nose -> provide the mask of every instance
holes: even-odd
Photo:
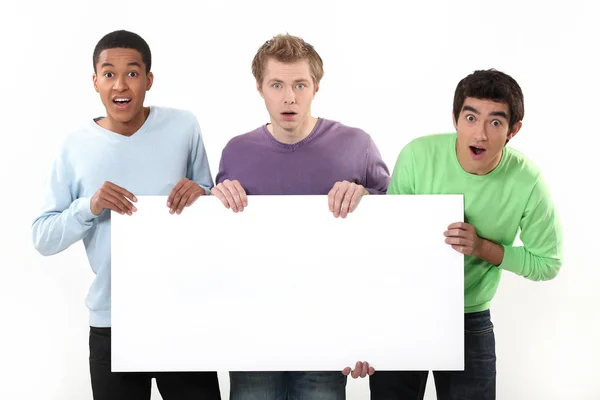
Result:
[[[125,91],[127,88],[126,82],[124,77],[118,77],[114,80],[114,84],[113,89],[116,91]]]
[[[478,141],[487,141],[488,137],[487,132],[487,125],[484,121],[476,129],[475,136],[474,138]]]
[[[295,103],[295,94],[292,88],[286,88],[284,94],[284,102],[286,105],[290,105]]]

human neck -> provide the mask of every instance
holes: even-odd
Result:
[[[276,140],[282,143],[289,144],[294,144],[301,141],[310,135],[319,119],[309,115],[293,130],[287,130],[275,123],[268,124],[267,129]]]
[[[97,122],[100,126],[106,129],[121,135],[126,136],[131,136],[139,130],[142,126],[146,120],[148,116],[150,111],[150,107],[145,107],[129,121],[125,122],[121,122],[114,120],[107,112],[107,117],[102,119]]]

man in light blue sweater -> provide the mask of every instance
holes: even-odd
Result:
[[[106,116],[91,120],[79,130],[68,136],[51,170],[44,196],[42,210],[31,226],[35,248],[43,255],[54,255],[82,239],[95,276],[85,303],[90,311],[90,372],[94,400],[139,399],[150,400],[151,378],[156,377],[158,387],[164,400],[206,399],[220,399],[217,372],[170,373],[111,373],[111,278],[110,211],[131,215],[136,212],[136,195],[169,195],[164,211],[177,214],[211,189],[213,182],[198,122],[191,112],[163,107],[144,107],[145,92],[152,87],[151,54],[147,43],[134,32],[116,31],[108,34],[99,41],[93,53],[94,73],[94,86],[106,108]]]

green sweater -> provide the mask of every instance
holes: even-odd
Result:
[[[463,170],[458,161],[455,149],[456,133],[424,136],[411,141],[399,154],[388,189],[387,194],[464,194],[465,222],[474,226],[479,237],[492,241],[504,247],[504,259],[498,267],[473,256],[465,256],[464,277],[465,313],[487,310],[499,284],[502,269],[535,281],[548,280],[556,276],[562,264],[562,229],[548,189],[537,167],[518,151],[505,146],[501,161],[495,169],[486,175],[474,175]],[[520,229],[521,246],[512,246]],[[440,241],[445,237],[440,233]]]

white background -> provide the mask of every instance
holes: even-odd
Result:
[[[31,246],[30,225],[36,214],[41,186],[61,138],[104,110],[92,86],[92,51],[97,41],[107,32],[122,28],[140,33],[153,50],[155,81],[146,103],[191,109],[201,122],[212,170],[216,174],[221,149],[231,137],[251,130],[268,119],[249,68],[257,47],[274,34],[287,32],[301,36],[314,45],[324,59],[326,73],[314,103],[313,114],[363,128],[373,136],[391,170],[400,148],[415,136],[452,130],[451,113],[453,93],[458,80],[476,69],[494,67],[511,74],[522,86],[526,100],[524,126],[512,144],[537,162],[544,171],[564,223],[564,267],[554,282],[534,283],[506,273],[491,308],[497,336],[498,399],[596,399],[600,397],[600,344],[599,299],[600,263],[597,258],[598,202],[592,191],[597,189],[599,82],[597,1],[425,1],[421,2],[337,1],[243,1],[167,2],[84,1],[4,2],[0,11],[0,90],[1,112],[0,176],[3,188],[0,204],[4,213],[0,240],[0,316],[0,398],[91,399],[87,358],[88,313],[83,302],[92,277],[81,243],[55,257],[41,258]],[[348,382],[349,399],[368,399],[367,379]],[[220,373],[224,396],[228,394],[228,374]],[[434,398],[431,376],[426,398]]]

